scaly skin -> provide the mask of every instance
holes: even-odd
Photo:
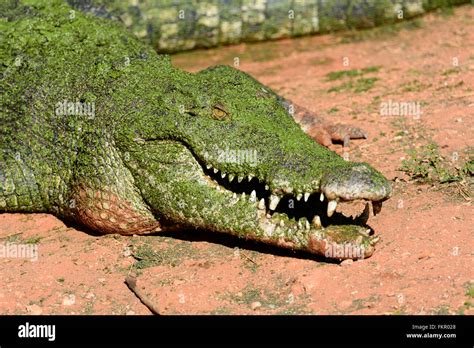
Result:
[[[341,259],[369,257],[373,252],[376,238],[369,236],[364,216],[356,224],[337,213],[330,219],[335,202],[360,199],[372,201],[375,213],[391,192],[390,182],[368,164],[347,162],[306,135],[288,114],[282,99],[248,75],[231,67],[219,66],[193,74],[174,68],[168,57],[160,55],[131,35],[117,23],[79,13],[71,14],[71,9],[64,1],[29,0],[1,7],[0,34],[1,81],[0,148],[0,212],[44,212],[75,221],[101,233],[137,234],[186,228],[204,229]],[[63,100],[95,106],[94,113],[82,113],[72,109],[65,116],[60,107]],[[338,255],[327,251],[335,245],[363,253]],[[319,202],[320,192],[326,197],[323,203]],[[320,215],[321,227],[315,214]]]
[[[202,47],[206,47],[250,41],[258,41],[329,32],[337,30],[355,28],[366,28],[395,22],[416,16],[439,7],[469,3],[471,0],[198,0],[125,0],[121,1],[107,0],[66,0],[77,9],[90,12],[103,17],[120,19],[128,28],[159,51],[166,52],[173,52]]]

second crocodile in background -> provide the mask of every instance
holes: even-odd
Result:
[[[131,35],[120,24],[80,13],[71,18],[71,8],[62,1],[29,0],[9,7],[0,22],[2,63],[0,133],[0,212],[44,212],[72,220],[100,233],[141,234],[184,229],[203,229],[338,259],[367,257],[372,255],[377,238],[366,224],[368,208],[357,218],[349,218],[335,212],[338,202],[361,200],[372,202],[375,214],[391,193],[391,185],[385,177],[366,163],[347,162],[306,135],[288,113],[281,98],[247,74],[229,67],[219,66],[193,74],[174,68],[167,56],[160,55]]]

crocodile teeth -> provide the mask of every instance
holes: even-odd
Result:
[[[280,220],[280,223],[279,223],[281,227],[284,227],[284,221],[282,220]]]
[[[372,238],[371,238],[369,242],[370,245],[374,245],[380,240],[380,236],[376,236]]]
[[[251,174],[248,175],[248,180],[251,181],[254,176]]]
[[[265,201],[263,197],[259,202],[258,205],[258,209],[261,210],[265,210]]]
[[[221,178],[225,178],[226,174],[227,173],[222,172],[221,174]]]
[[[296,198],[297,198],[298,201],[300,201],[303,196],[301,193],[299,194],[298,194]]]
[[[238,183],[240,183],[243,179],[243,177],[242,176],[238,176]]]
[[[310,229],[310,225],[308,221],[306,219],[305,222],[305,229],[308,230]]]
[[[256,201],[256,192],[257,191],[253,190],[250,195],[250,199],[249,200],[251,203],[255,203]]]
[[[365,207],[363,211],[355,220],[358,224],[362,224],[362,225],[367,223],[370,213],[369,203],[366,203]]]
[[[237,198],[237,195],[234,191],[233,196],[234,199]]]
[[[277,196],[272,194],[270,197],[270,202],[269,206],[270,210],[275,210],[280,200],[281,199]]]
[[[315,215],[312,220],[312,225],[317,228],[319,229],[322,226],[320,218],[318,215]]]
[[[324,193],[321,192],[320,197],[320,201],[323,202],[324,200]]]
[[[329,201],[327,209],[327,216],[330,217],[332,216],[336,209],[337,205],[337,201],[333,200]]]
[[[265,190],[269,190],[269,185],[265,185]]]
[[[374,216],[378,214],[378,212],[379,214],[382,208],[382,202],[372,202],[372,204],[373,212]]]
[[[304,201],[307,202],[310,196],[310,193],[306,192],[305,194],[304,192]]]
[[[371,230],[369,229],[367,229],[363,232],[360,233],[363,234],[365,236],[369,237],[370,235]]]
[[[228,180],[230,184],[233,180],[235,176],[234,174],[229,174],[228,179]]]
[[[297,225],[298,227],[298,229],[302,229],[303,227],[301,221],[298,221]]]
[[[244,191],[241,196],[243,200],[244,199],[246,198],[246,195]]]
[[[212,167],[212,165],[211,164],[207,164],[206,167],[207,169],[211,169]]]
[[[216,174],[218,171],[218,169],[217,168],[213,168],[214,173]]]

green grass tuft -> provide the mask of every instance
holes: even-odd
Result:
[[[369,67],[361,69],[343,70],[339,71],[331,72],[326,75],[329,82],[330,81],[341,79],[347,77],[355,77],[363,75],[367,73],[374,73],[379,71],[380,67],[378,66],[371,66],[373,67]]]
[[[350,81],[338,86],[332,87],[327,91],[330,92],[334,92],[351,91],[356,93],[360,93],[365,92],[369,90],[374,86],[375,82],[379,80],[378,78],[360,78],[355,81]]]
[[[442,183],[458,182],[474,175],[474,158],[467,160],[464,164],[459,167],[456,167],[450,163],[443,157],[440,155],[438,145],[434,143],[431,143],[418,149],[411,149],[407,151],[409,158],[402,161],[402,166],[400,170],[404,172],[414,180],[425,183]]]

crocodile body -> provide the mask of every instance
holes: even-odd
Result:
[[[100,233],[139,234],[185,229],[203,229],[336,258],[358,258],[371,256],[376,239],[366,224],[367,211],[356,221],[334,212],[338,202],[361,200],[372,202],[375,213],[390,195],[391,186],[384,176],[367,164],[347,162],[306,135],[288,113],[281,98],[247,74],[229,67],[220,66],[193,73],[182,71],[172,65],[168,56],[160,55],[132,35],[119,23],[74,11],[64,1],[27,0],[1,8],[0,31],[1,84],[0,143],[0,212],[46,212],[80,224]],[[363,251],[356,255],[328,254],[328,248],[341,246]]]
[[[439,7],[469,3],[471,0],[198,0],[128,0],[122,1],[100,0],[68,0],[75,8],[93,13],[99,16],[118,18],[139,37],[151,44],[159,51],[172,52],[202,47],[213,47],[219,45],[251,41],[258,41],[321,33],[350,28],[368,28],[414,17]]]

